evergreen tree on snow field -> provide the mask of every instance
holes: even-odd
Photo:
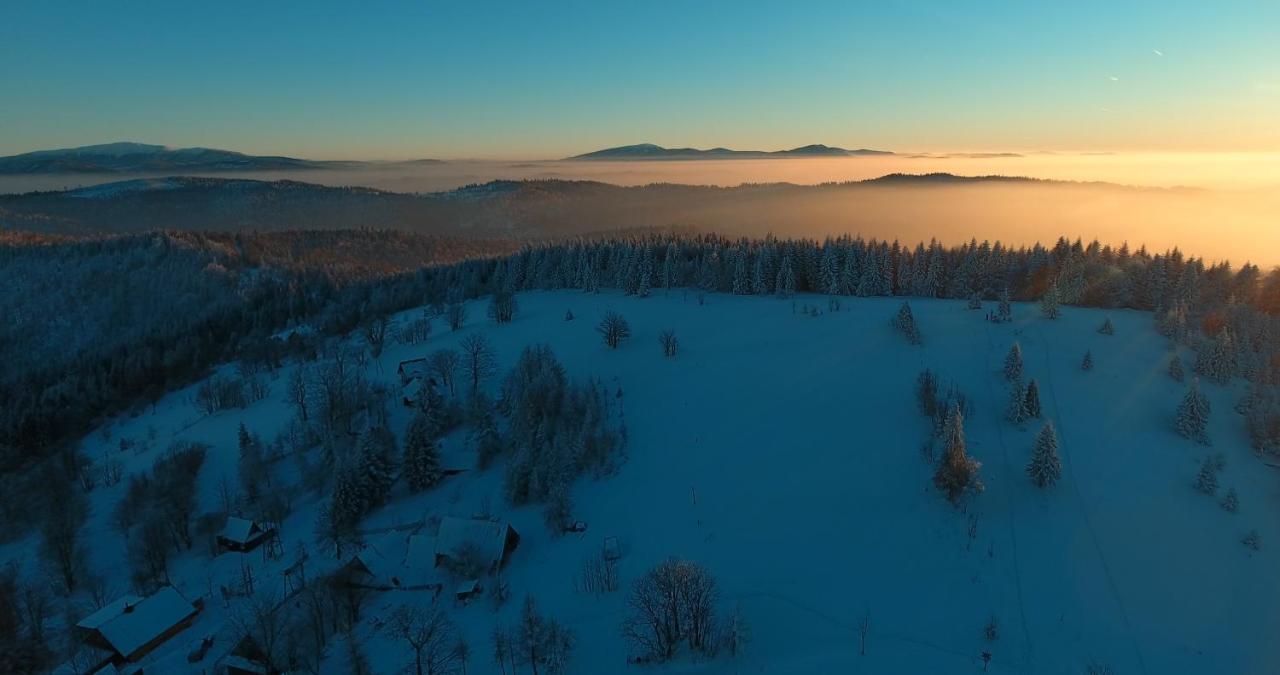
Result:
[[[1026,390],[1020,379],[1013,381],[1010,386],[1010,393],[1005,413],[1006,419],[1016,425],[1021,426],[1030,416],[1026,408]]]
[[[1227,491],[1221,503],[1222,508],[1231,513],[1236,513],[1239,507],[1237,491],[1233,488],[1227,489]]]
[[[911,309],[909,303],[903,302],[891,323],[896,329],[904,335],[909,343],[913,345],[918,345],[922,343],[922,338],[916,323]]]
[[[1081,367],[1082,371],[1091,371],[1093,368],[1093,358],[1091,352],[1091,350],[1087,350],[1084,355],[1082,360]]]
[[[1039,487],[1047,487],[1053,485],[1061,476],[1061,462],[1058,452],[1059,443],[1052,421],[1046,423],[1038,435],[1031,459],[1026,470],[1033,483]]]
[[[1044,317],[1050,319],[1057,319],[1060,315],[1061,292],[1056,281],[1048,287],[1041,299],[1041,312]]]
[[[1001,293],[996,314],[996,321],[1002,323],[1007,323],[1012,321],[1012,309],[1010,299],[1010,293],[1007,287]]]
[[[1193,380],[1187,392],[1177,409],[1174,423],[1175,429],[1182,436],[1206,445],[1210,443],[1207,433],[1207,424],[1211,411],[1209,400],[1199,389],[1198,380]]]
[[[1212,458],[1206,458],[1202,464],[1197,476],[1195,483],[1196,490],[1208,495],[1212,495],[1216,493],[1218,485],[1217,478],[1217,468]]]
[[[1108,317],[1097,331],[1101,334],[1108,335],[1114,335],[1114,327],[1112,322],[1110,318]]]
[[[784,255],[780,264],[775,287],[778,296],[782,298],[789,298],[794,295],[796,288],[796,278],[791,259],[789,255]]]
[[[1038,385],[1035,379],[1031,379],[1027,386],[1025,394],[1025,402],[1024,406],[1029,418],[1040,418],[1042,414]]]
[[[1172,379],[1180,383],[1184,381],[1184,372],[1181,360],[1178,354],[1174,353],[1169,360],[1168,373]]]
[[[943,456],[935,472],[933,480],[935,485],[953,505],[958,505],[967,494],[981,492],[984,487],[979,476],[980,463],[967,455],[962,413],[958,404],[949,413],[943,436]]]
[[[1018,380],[1022,377],[1023,371],[1023,357],[1021,348],[1019,342],[1014,342],[1006,356],[1003,372],[1007,380],[1012,381]]]
[[[435,433],[435,426],[425,413],[419,411],[410,422],[405,438],[403,474],[411,490],[419,492],[436,485],[442,477],[439,454]]]
[[[356,469],[358,473],[357,487],[362,493],[362,500],[367,511],[383,503],[396,477],[397,468],[396,445],[394,436],[384,427],[370,427],[360,438],[357,450],[358,454]]]

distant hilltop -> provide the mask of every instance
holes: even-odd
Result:
[[[92,173],[182,174],[241,171],[278,171],[353,168],[367,166],[416,166],[441,162],[434,159],[421,159],[396,162],[322,161],[282,156],[252,155],[233,151],[200,147],[174,148],[162,145],[131,142],[118,142],[70,148],[36,151],[0,158],[0,175],[63,174]]]
[[[704,150],[693,148],[667,148],[649,143],[643,143],[605,149],[565,158],[571,160],[687,160],[710,159],[773,159],[827,157],[879,156],[896,154],[889,151],[866,149],[851,150],[819,144],[812,144],[786,150],[773,151],[737,150],[719,147]]]

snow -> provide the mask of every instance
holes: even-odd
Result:
[[[107,622],[123,613],[128,606],[135,605],[143,599],[139,596],[131,595],[126,595],[104,606],[92,614],[79,621],[76,625],[79,628],[87,630],[95,630]]]
[[[225,527],[221,535],[226,540],[243,544],[248,542],[249,538],[254,534],[256,525],[253,521],[235,517],[229,517]]]
[[[499,327],[486,321],[483,301],[470,304],[467,325],[453,333],[440,320],[424,345],[389,345],[367,372],[400,392],[396,365],[482,331],[508,369],[526,344],[549,343],[573,378],[597,377],[620,396],[628,431],[628,458],[615,476],[575,484],[573,517],[591,524],[584,534],[550,534],[538,506],[510,508],[502,502],[502,464],[449,477],[435,489],[414,496],[398,485],[391,503],[365,520],[366,540],[378,551],[396,539],[399,552],[379,553],[390,567],[423,567],[418,557],[440,547],[423,523],[439,517],[441,538],[474,513],[492,513],[518,530],[522,538],[501,575],[513,598],[496,611],[488,599],[446,609],[472,647],[471,672],[490,673],[489,634],[496,625],[513,625],[525,594],[577,634],[569,672],[580,675],[625,671],[628,650],[617,630],[626,613],[626,591],[643,572],[671,555],[696,561],[710,569],[720,586],[720,617],[739,607],[752,637],[739,659],[682,657],[654,673],[979,673],[987,650],[992,673],[1079,673],[1095,659],[1122,674],[1280,673],[1274,626],[1280,624],[1280,578],[1275,575],[1280,493],[1273,468],[1252,454],[1234,406],[1244,386],[1201,384],[1213,407],[1208,448],[1179,437],[1172,431],[1172,415],[1186,388],[1166,376],[1167,346],[1148,313],[1064,308],[1060,320],[1043,320],[1034,306],[1016,304],[1013,323],[993,325],[959,300],[909,299],[925,344],[912,347],[888,325],[902,298],[843,299],[841,310],[814,317],[796,311],[799,305],[827,306],[824,297],[772,298],[706,295],[676,290],[644,299],[573,291],[522,293],[514,322]],[[288,422],[287,369],[276,376],[267,401],[205,417],[192,405],[194,387],[171,394],[138,418],[121,418],[84,440],[90,456],[119,458],[129,474],[146,470],[174,439],[211,444],[199,485],[201,510],[216,509],[220,480],[235,482],[239,423],[269,440]],[[965,420],[969,451],[979,462],[986,489],[963,511],[952,508],[931,488],[931,468],[918,453],[928,425],[915,409],[913,381],[925,366],[972,397],[976,411]],[[313,534],[321,496],[298,492],[281,531],[284,559],[264,560],[260,554],[210,556],[198,545],[172,562],[173,583],[190,598],[237,583],[243,562],[254,568],[259,589],[277,586],[299,547],[307,547],[310,580],[345,563],[317,546]],[[1038,380],[1045,416],[1057,426],[1064,474],[1051,489],[1033,487],[1024,470],[1043,419],[1016,428],[1003,419],[1008,390],[1000,366],[1015,339],[1024,350],[1024,378]],[[123,484],[95,488],[86,532],[91,567],[116,589],[128,588],[125,543],[109,523]],[[376,621],[403,603],[431,604],[435,594],[395,590],[374,594],[356,635],[377,672],[395,672],[411,661],[409,650]],[[622,590],[600,596],[575,592],[573,579],[586,558],[600,555],[607,542],[616,542]],[[1191,487],[1202,459],[1219,451],[1226,457],[1218,494],[1235,487],[1241,510],[1233,515]],[[179,635],[142,661],[160,672],[199,672],[219,658],[218,647],[200,664],[185,663],[189,642]],[[245,599],[207,603],[189,634],[215,634],[229,646],[230,617]],[[594,323],[610,308],[627,317],[634,335],[614,351],[602,345]],[[0,558],[39,565],[34,537],[0,547]],[[682,347],[676,358],[663,358],[656,336],[664,329],[675,329]],[[274,463],[276,490],[298,481],[293,461]],[[390,424],[402,437],[412,411],[393,400]],[[345,643],[332,643],[325,669],[339,671],[347,661]],[[465,428],[443,440],[445,454],[466,454]],[[1239,540],[1251,528],[1261,533],[1262,549],[1251,553]],[[859,655],[859,621],[869,619],[866,655]],[[982,638],[988,617],[999,620],[999,639]],[[1099,335],[1095,328],[1109,315],[1116,335]],[[1086,348],[1093,352],[1094,370],[1078,367]],[[119,452],[121,437],[139,441],[137,450]]]
[[[491,566],[498,565],[502,561],[508,527],[507,523],[475,518],[461,518],[448,516],[441,519],[437,536],[435,551],[436,556],[452,556],[462,547],[469,544],[474,545],[479,553],[485,556],[483,561]]]

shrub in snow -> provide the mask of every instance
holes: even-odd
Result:
[[[1006,356],[1004,363],[1004,374],[1007,380],[1013,381],[1021,378],[1023,373],[1023,357],[1021,348],[1019,342],[1014,342]]]
[[[507,632],[510,637],[508,644],[513,663],[529,665],[533,672],[558,675],[566,671],[574,643],[573,634],[569,629],[552,618],[539,613],[535,602],[531,596],[526,596],[517,624]]]
[[[571,309],[567,309],[564,317],[564,321],[568,322],[569,321],[574,321],[575,317]]]
[[[662,347],[664,357],[673,357],[677,355],[679,348],[679,342],[673,330],[664,330],[659,336],[659,341]]]
[[[938,414],[939,401],[938,396],[939,390],[937,376],[927,368],[918,375],[915,390],[918,407],[924,415],[932,419]]]
[[[1084,371],[1091,371],[1093,367],[1093,359],[1091,351],[1087,350],[1084,355],[1081,365],[1081,369]]]
[[[1110,318],[1108,317],[1097,331],[1101,334],[1108,335],[1114,335],[1114,327],[1112,322]]]
[[[1217,489],[1217,474],[1215,466],[1211,459],[1206,459],[1199,470],[1195,484],[1196,489],[1201,492],[1210,495],[1215,494]]]
[[[993,615],[988,618],[988,619],[983,629],[983,636],[986,641],[996,641],[999,637],[999,625],[997,617]]]
[[[1223,508],[1229,512],[1234,513],[1238,511],[1238,496],[1236,490],[1233,488],[1229,488],[1221,502],[1222,509]]]
[[[1177,409],[1174,423],[1175,429],[1179,434],[1203,444],[1209,444],[1209,440],[1206,432],[1207,424],[1211,410],[1207,397],[1199,390],[1198,381],[1193,380],[1186,394]]]
[[[960,408],[957,404],[951,409],[943,433],[943,457],[935,472],[934,484],[947,498],[953,504],[958,505],[967,494],[981,492],[984,487],[978,475],[981,464],[967,455],[964,435],[963,416]]]
[[[1260,550],[1260,536],[1256,529],[1252,529],[1246,534],[1242,540],[1242,543],[1248,548],[1254,551]]]
[[[629,325],[625,318],[617,312],[609,310],[596,327],[597,332],[601,335],[606,345],[615,350],[625,338],[631,337]]]
[[[725,626],[720,642],[721,646],[730,658],[737,658],[744,650],[750,640],[750,630],[740,605],[736,605],[726,619]]]
[[[972,293],[968,299],[967,308],[971,310],[979,310],[982,306],[981,296],[977,293]]]

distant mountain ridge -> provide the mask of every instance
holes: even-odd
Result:
[[[97,173],[173,173],[219,171],[287,170],[337,168],[354,166],[360,163],[307,160],[282,156],[260,156],[225,150],[198,147],[172,148],[161,145],[127,142],[118,142],[61,149],[36,151],[0,158],[0,174]]]
[[[641,143],[599,150],[566,158],[570,160],[684,160],[707,159],[775,159],[821,157],[880,156],[896,154],[890,151],[864,149],[851,150],[819,144],[812,144],[786,150],[772,151],[736,150],[720,147],[703,150],[695,148],[667,148],[651,143]]]

